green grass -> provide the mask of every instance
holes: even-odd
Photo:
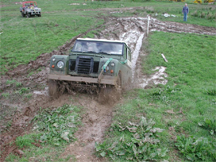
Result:
[[[4,160],[7,162],[12,162],[17,161],[21,162],[36,161],[45,161],[49,162],[53,161],[58,162],[65,162],[69,160],[70,159],[75,159],[75,157],[74,155],[70,155],[66,158],[60,158],[61,154],[64,152],[64,148],[67,146],[64,144],[60,147],[54,147],[50,145],[44,146],[40,148],[41,147],[37,147],[33,145],[32,145],[28,147],[23,150],[25,156],[24,156],[20,158],[17,156],[13,154],[11,154]]]
[[[216,56],[215,52],[216,48],[213,44],[216,40],[216,36],[211,36],[188,34],[176,34],[157,32],[150,36],[149,41],[150,46],[149,49],[150,54],[144,64],[144,69],[150,69],[156,66],[165,66],[167,67],[166,71],[168,75],[168,84],[164,87],[160,88],[161,94],[155,98],[154,96],[150,101],[162,104],[167,108],[165,109],[173,109],[176,113],[182,108],[183,114],[175,115],[175,118],[170,120],[174,122],[170,126],[177,127],[182,127],[186,135],[192,135],[196,137],[205,137],[212,141],[216,141],[215,137],[210,135],[208,131],[199,127],[198,123],[203,121],[206,119],[214,119],[216,112],[216,106],[214,101],[216,100],[214,93],[207,93],[215,89],[216,81],[216,64],[215,66]],[[165,63],[161,58],[160,53],[164,53],[169,62]],[[168,102],[164,102],[163,98],[166,98]],[[167,91],[167,87],[172,90]],[[151,96],[151,94],[147,93]]]

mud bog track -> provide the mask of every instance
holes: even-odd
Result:
[[[28,132],[31,128],[30,122],[37,113],[39,108],[56,107],[61,106],[65,103],[79,105],[85,109],[82,118],[83,125],[75,135],[77,137],[78,141],[69,145],[61,156],[66,158],[68,154],[75,155],[77,161],[103,161],[103,159],[99,159],[91,154],[94,152],[94,143],[102,141],[104,132],[110,125],[112,117],[113,108],[117,103],[110,105],[109,103],[105,104],[101,104],[97,102],[97,97],[93,95],[81,94],[77,97],[74,95],[65,94],[56,100],[51,101],[47,93],[47,75],[49,72],[49,60],[52,55],[62,55],[70,50],[77,37],[82,37],[91,30],[79,35],[68,42],[57,50],[50,53],[43,53],[34,61],[29,62],[28,65],[21,65],[1,77],[2,83],[0,88],[3,92],[0,93],[11,93],[14,87],[6,85],[6,80],[15,80],[22,83],[23,87],[29,87],[31,92],[30,93],[34,95],[28,102],[24,100],[20,100],[18,96],[13,96],[7,99],[0,97],[1,103],[0,113],[3,114],[5,109],[9,108],[13,109],[17,108],[17,111],[13,111],[12,116],[5,116],[3,121],[12,121],[10,128],[5,128],[5,123],[1,123],[0,127],[1,133],[0,137],[1,155],[0,161],[4,161],[7,155],[13,152],[17,152],[17,148],[14,144],[10,145],[8,144],[12,142],[18,137]],[[147,79],[140,71],[139,67],[140,61],[139,62],[140,55],[145,55],[144,49],[141,48],[146,36],[147,17],[136,17],[118,18],[110,17],[105,19],[105,23],[106,29],[98,33],[95,37],[99,38],[123,40],[127,42],[132,51],[133,78],[137,85],[143,85],[143,80]],[[150,31],[155,31],[174,32],[179,33],[183,32],[192,33],[212,35],[216,35],[216,29],[214,28],[204,27],[193,25],[170,22],[163,22],[153,18],[150,19]],[[42,67],[42,71],[31,76],[32,77],[27,77],[26,71],[36,70]],[[164,83],[162,79],[162,84]]]

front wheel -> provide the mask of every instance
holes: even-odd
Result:
[[[51,99],[55,99],[59,97],[59,87],[56,81],[54,80],[49,80],[48,83],[49,90],[48,91],[49,95]]]
[[[22,11],[21,13],[22,17],[25,17],[25,15]]]
[[[115,86],[118,91],[120,91],[121,94],[122,88],[122,82],[121,77],[121,73],[119,73],[117,77],[116,84]]]
[[[41,12],[39,15],[38,13],[38,17],[41,17]]]
[[[122,82],[121,73],[119,73],[117,79],[115,89],[116,93],[115,91],[116,95],[116,98],[118,101],[121,97],[122,93]]]
[[[120,72],[116,80],[116,85],[106,85],[104,88],[100,88],[100,91],[98,95],[98,99],[99,103],[104,104],[111,104],[111,105],[119,101],[122,95],[122,88],[121,79],[121,75]]]
[[[27,13],[26,16],[28,18],[30,18],[31,14],[30,16],[30,13]]]

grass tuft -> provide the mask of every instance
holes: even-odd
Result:
[[[63,141],[63,143],[67,142],[67,143],[71,142],[75,140],[75,138],[73,135],[77,129],[77,127],[80,123],[80,118],[78,112],[77,114],[78,110],[76,107],[69,105],[63,105],[63,106],[51,111],[46,111],[48,110],[43,111],[33,119],[37,121],[35,128],[35,129],[43,133],[40,137],[40,141],[44,143],[47,143],[52,145],[59,146]]]
[[[96,152],[98,156],[107,157],[111,158],[114,161],[118,159],[120,159],[124,161],[130,160],[131,161],[156,161],[165,157],[168,150],[167,148],[163,147],[160,145],[160,141],[157,134],[163,131],[162,129],[154,127],[155,123],[152,119],[148,120],[144,117],[141,117],[140,122],[138,123],[133,123],[129,121],[127,126],[122,126],[121,123],[113,125],[111,128],[114,132],[111,133],[115,134],[119,134],[113,139],[108,139],[102,143],[100,144],[96,143],[95,148],[96,146]]]

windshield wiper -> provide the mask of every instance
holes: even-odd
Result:
[[[109,54],[109,53],[101,51],[102,52],[98,52],[104,54]]]
[[[87,53],[96,53],[98,52],[92,51],[87,51]]]

